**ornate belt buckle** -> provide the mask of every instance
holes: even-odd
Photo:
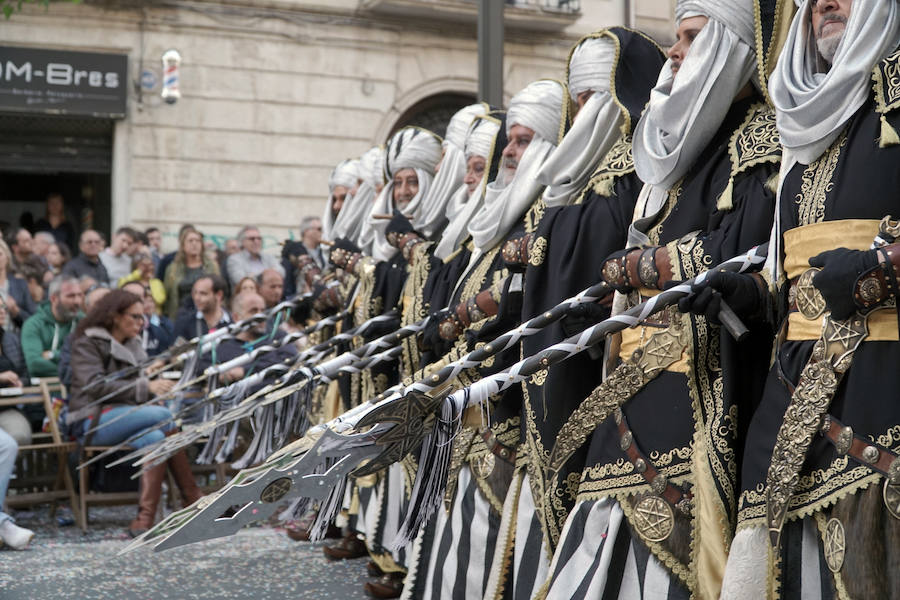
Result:
[[[487,478],[493,471],[496,463],[496,459],[493,453],[490,450],[483,456],[475,460],[470,464],[473,472],[478,479],[483,480]]]
[[[813,278],[820,269],[816,268],[810,268],[800,275],[795,286],[796,290],[796,301],[797,307],[802,316],[809,320],[814,320],[820,317],[824,313],[826,306],[824,298],[816,287],[812,283]]]
[[[641,537],[650,542],[662,542],[670,536],[674,528],[674,516],[672,508],[663,498],[655,495],[647,495],[635,507],[632,521],[635,529]]]

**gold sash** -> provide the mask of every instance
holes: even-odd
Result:
[[[785,254],[784,267],[787,278],[793,280],[810,268],[809,259],[824,251],[842,247],[859,250],[866,250],[870,248],[879,228],[879,220],[848,219],[844,220],[819,222],[789,230],[783,234]],[[869,334],[866,341],[899,341],[897,317],[893,310],[877,310],[868,315],[868,324]],[[810,341],[819,339],[822,333],[823,317],[810,320],[797,311],[789,313],[788,322],[787,341]]]

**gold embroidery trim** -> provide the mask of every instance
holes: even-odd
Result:
[[[845,130],[826,153],[807,167],[801,177],[801,190],[795,197],[795,202],[798,206],[798,223],[801,226],[824,221],[826,197],[834,188],[833,176],[839,162],[842,150],[847,142],[847,135]]]

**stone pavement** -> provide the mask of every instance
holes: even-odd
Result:
[[[0,600],[55,600],[59,599],[98,600],[187,600],[250,599],[255,600],[354,599],[366,597],[361,587],[366,580],[365,559],[339,562],[327,561],[321,550],[321,543],[314,544],[291,541],[280,528],[258,527],[244,529],[236,536],[196,544],[158,553],[147,547],[122,556],[117,554],[129,541],[126,528],[135,511],[135,506],[92,508],[90,529],[85,535],[74,525],[58,527],[45,507],[32,512],[13,513],[18,523],[37,532],[28,550],[18,552],[5,548],[0,549]]]

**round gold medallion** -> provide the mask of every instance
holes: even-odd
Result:
[[[267,485],[260,494],[260,501],[267,503],[275,503],[282,499],[292,487],[292,480],[288,477],[282,477]]]
[[[490,452],[472,462],[472,468],[475,475],[478,479],[484,480],[490,475],[494,468],[496,459],[493,453]]]
[[[641,537],[650,542],[661,542],[668,538],[674,528],[674,516],[671,506],[663,499],[657,496],[646,496],[635,506],[633,517],[633,524],[635,529]]]
[[[838,519],[832,518],[827,522],[824,537],[824,555],[827,566],[832,572],[837,573],[841,570],[845,558],[846,546],[845,535],[843,526]]]
[[[883,500],[886,507],[891,516],[897,519],[900,519],[900,484],[892,484],[889,479],[886,479],[883,488]]]

